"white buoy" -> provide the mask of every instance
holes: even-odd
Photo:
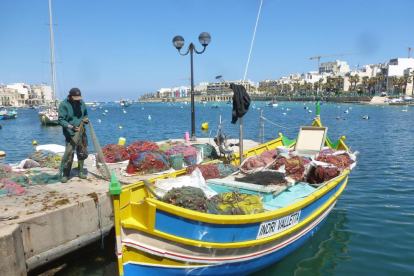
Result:
[[[344,113],[348,113],[348,110],[347,110],[345,111],[344,112]]]
[[[127,113],[124,109],[123,112],[123,113]]]
[[[149,114],[148,119],[151,120],[151,116]]]
[[[308,113],[312,113],[312,110],[309,110]]]
[[[105,110],[106,114],[108,111],[109,110]]]
[[[287,113],[283,113],[284,117],[286,114]]]
[[[99,119],[96,121],[99,123],[101,123],[101,120]]]
[[[144,107],[142,107],[142,110],[144,110]]]

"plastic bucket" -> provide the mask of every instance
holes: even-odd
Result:
[[[171,167],[175,170],[181,170],[183,167],[183,156],[182,154],[179,154],[175,155],[171,155],[170,159],[170,163]]]
[[[284,146],[281,146],[277,147],[277,149],[278,155],[287,154],[289,154],[290,150],[290,147]]]

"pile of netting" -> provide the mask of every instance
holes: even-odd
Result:
[[[102,152],[104,156],[106,163],[115,163],[124,161],[129,160],[130,156],[130,152],[129,154],[128,149],[126,146],[113,144],[108,144],[102,148]]]
[[[158,149],[158,145],[154,141],[148,140],[143,140],[137,141],[132,142],[129,146],[112,144],[107,145],[102,148],[102,152],[104,156],[106,163],[115,163],[130,160],[131,154],[137,154],[141,152],[145,152]]]
[[[314,159],[317,161],[319,161],[334,165],[335,166],[342,170],[349,167],[352,160],[348,157],[349,156],[344,154],[341,154],[337,155],[320,155]]]
[[[197,168],[200,170],[205,180],[217,178],[222,178],[234,173],[234,172],[239,171],[237,167],[231,164],[217,163],[213,163],[211,164],[205,164],[197,165],[197,164],[189,166],[186,169],[186,174],[189,175]]]
[[[126,170],[127,174],[136,174],[140,175],[154,173],[164,171],[169,169],[169,163],[168,159],[166,155],[163,151],[159,150],[150,150],[148,151],[138,152],[130,154],[130,160]]]
[[[289,159],[286,158],[282,156],[279,156],[275,162],[275,163],[270,166],[270,169],[279,170],[284,164],[286,173],[290,178],[297,180],[301,180],[303,178],[305,170],[305,165],[311,162],[311,160],[298,156],[293,156]]]
[[[56,183],[60,181],[60,177],[57,175],[51,175],[44,173],[39,173],[32,175],[27,175],[22,172],[14,172],[9,166],[5,165],[0,165],[0,194],[16,195],[21,193],[25,191],[25,187],[32,185],[39,184],[49,184]],[[29,173],[35,173],[40,171],[32,171]]]
[[[235,191],[219,194],[209,198],[206,197],[204,193],[200,188],[190,187],[183,187],[181,188],[172,188],[162,199],[162,201],[167,203],[187,209],[204,213],[224,215],[244,215],[262,213],[264,213],[263,204],[259,196],[242,193]]]
[[[315,167],[312,167],[309,172],[307,176],[307,180],[306,181],[311,184],[319,184],[330,180],[335,177],[339,175],[340,171],[337,167],[330,167],[319,166]]]
[[[33,160],[40,164],[41,167],[45,167],[57,169],[59,168],[61,163],[62,157],[55,153],[45,150],[40,150],[32,153],[28,158]]]
[[[267,170],[263,171],[261,171],[255,172],[239,178],[236,178],[236,181],[244,182],[249,183],[267,186],[270,185],[283,185],[287,184],[287,182],[285,178],[285,174],[277,171]]]
[[[198,151],[202,151],[203,153],[203,158],[202,162],[204,163],[210,161],[215,160],[219,158],[219,156],[214,146],[208,143],[204,143],[206,144],[199,144],[193,145],[196,149]]]
[[[172,154],[173,155],[182,154],[184,163],[188,166],[197,163],[197,150],[192,146],[188,146],[183,144],[179,144],[169,148],[165,151],[168,158],[169,160]]]
[[[244,161],[243,162],[241,166],[242,171],[246,173],[251,173],[258,169],[259,168],[263,168],[274,161],[276,159],[278,152],[277,154],[277,149],[276,149],[268,151],[269,150],[267,150],[263,152],[258,156],[253,156],[248,158]]]

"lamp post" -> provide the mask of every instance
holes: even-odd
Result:
[[[203,53],[210,42],[211,41],[211,37],[209,33],[205,32],[202,32],[199,37],[199,41],[202,45],[204,47],[202,51],[200,52],[197,51],[194,44],[192,43],[191,42],[186,53],[181,53],[180,49],[183,47],[185,42],[183,37],[181,36],[175,36],[173,39],[173,44],[177,49],[180,54],[180,55],[184,56],[188,54],[190,51],[191,61],[191,133],[192,131],[191,137],[191,141],[196,141],[195,132],[195,116],[194,93],[194,87],[193,64],[193,52],[196,52],[197,54],[201,54]]]

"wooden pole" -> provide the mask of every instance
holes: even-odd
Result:
[[[259,128],[259,136],[258,143],[261,144],[261,137],[262,125],[262,121],[263,109],[262,107],[260,113]]]

